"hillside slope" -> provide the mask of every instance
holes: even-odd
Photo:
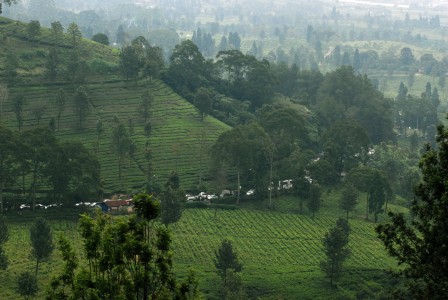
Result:
[[[187,189],[198,183],[200,175],[207,177],[209,159],[208,150],[219,134],[230,128],[226,125],[209,116],[202,121],[195,107],[182,98],[162,82],[157,80],[143,80],[128,82],[122,81],[117,71],[106,74],[88,74],[84,83],[73,83],[61,75],[51,82],[45,79],[45,62],[50,46],[65,50],[64,38],[59,44],[52,44],[51,36],[47,29],[43,29],[36,42],[31,42],[26,36],[26,25],[0,17],[0,36],[7,36],[6,42],[0,44],[0,75],[5,65],[5,52],[14,53],[19,59],[18,77],[15,84],[8,86],[4,78],[0,77],[0,84],[8,87],[9,95],[2,103],[2,114],[0,121],[11,129],[19,130],[13,108],[14,99],[20,95],[24,97],[23,115],[24,121],[22,131],[37,126],[47,126],[52,118],[57,118],[57,109],[55,101],[58,90],[64,89],[66,95],[65,104],[60,121],[60,128],[55,130],[56,136],[64,140],[81,141],[93,154],[98,150],[97,156],[101,164],[105,192],[136,192],[141,190],[146,178],[146,168],[147,162],[144,156],[146,140],[144,129],[145,122],[138,112],[142,94],[147,90],[155,96],[150,112],[151,131],[150,140],[152,158],[151,162],[155,181],[163,186],[171,172],[175,171],[179,174],[182,186]],[[136,147],[135,153],[123,166],[122,183],[118,177],[118,160],[112,149],[112,129],[118,120],[125,125]],[[89,66],[95,59],[117,66],[119,51],[84,39],[81,44],[81,52],[86,54],[84,58]],[[86,88],[89,99],[89,112],[80,130],[74,102],[75,90],[81,85]],[[99,137],[98,149],[97,140],[96,126],[98,119],[102,121],[104,130]],[[35,110],[40,107],[43,112],[40,121],[36,117]]]

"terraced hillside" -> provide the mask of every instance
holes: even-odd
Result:
[[[21,85],[10,89],[10,100],[20,94],[24,96],[26,102],[24,106],[24,126],[21,130],[39,126],[47,126],[51,119],[57,115],[56,107],[54,103],[58,90],[63,87],[66,92],[66,104],[60,120],[60,128],[55,135],[65,140],[74,140],[83,142],[91,151],[95,152],[97,139],[96,126],[99,119],[103,122],[104,132],[100,135],[97,155],[101,165],[105,191],[139,191],[145,180],[146,160],[144,156],[146,140],[144,129],[145,122],[138,112],[138,108],[141,102],[141,96],[146,89],[155,96],[149,119],[152,125],[150,140],[152,152],[152,165],[156,181],[163,184],[173,170],[180,175],[182,185],[187,189],[198,182],[200,174],[207,175],[209,156],[207,151],[219,134],[228,129],[228,126],[210,117],[206,117],[203,122],[195,108],[160,81],[146,81],[127,83],[119,81],[110,81],[85,84],[90,100],[90,110],[80,130],[74,106],[74,85]],[[111,136],[113,126],[117,120],[125,124],[136,146],[135,155],[123,166],[122,183],[119,182],[117,157],[113,154]],[[13,109],[12,100],[3,104],[3,123],[12,128],[18,128]],[[32,112],[37,105],[45,108],[44,114],[38,122]]]
[[[170,88],[157,79],[150,80],[124,81],[118,71],[118,50],[89,40],[82,40],[78,49],[91,70],[97,63],[111,71],[106,73],[91,72],[86,75],[83,83],[73,83],[63,72],[51,81],[45,77],[45,65],[50,49],[58,49],[61,56],[60,70],[65,70],[71,46],[65,34],[56,39],[49,29],[42,28],[39,36],[31,39],[24,24],[0,17],[0,36],[4,37],[0,47],[0,85],[8,89],[8,96],[0,102],[1,110],[0,122],[10,128],[18,130],[18,125],[14,111],[14,100],[23,95],[25,102],[23,106],[23,130],[39,126],[48,126],[52,119],[57,120],[58,111],[55,100],[60,89],[65,90],[65,103],[59,123],[55,130],[56,136],[64,140],[81,141],[92,153],[96,153],[101,165],[105,192],[137,192],[141,190],[146,178],[147,162],[145,155],[147,140],[144,129],[145,121],[138,112],[143,92],[148,91],[155,96],[150,111],[151,131],[149,141],[151,149],[151,163],[155,182],[163,185],[173,170],[179,174],[182,186],[187,189],[198,184],[201,178],[208,176],[209,155],[208,150],[218,135],[230,127],[208,116],[202,121],[195,107],[179,96]],[[112,149],[112,130],[118,121],[124,124],[136,147],[134,152],[123,165],[121,183],[118,174],[118,159]],[[87,115],[80,128],[75,105],[75,91],[81,84],[87,91],[89,106]],[[6,53],[13,53],[19,61],[16,70],[18,74],[14,84],[8,83],[4,76],[7,57]],[[99,119],[103,124],[103,130],[98,137],[96,129]]]

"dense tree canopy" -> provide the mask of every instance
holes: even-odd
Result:
[[[438,134],[437,138],[438,148],[427,146],[419,165],[423,178],[422,182],[418,184],[415,190],[415,199],[411,207],[412,220],[408,222],[403,214],[389,212],[390,222],[377,227],[377,231],[389,254],[397,259],[399,263],[404,266],[403,274],[408,280],[408,289],[401,291],[402,296],[414,299],[444,299],[448,293],[447,234],[447,201],[448,153],[448,131],[442,124],[438,129]]]

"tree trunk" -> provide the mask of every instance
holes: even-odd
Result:
[[[36,259],[36,263],[35,274],[37,276],[39,265],[39,261],[40,260]]]

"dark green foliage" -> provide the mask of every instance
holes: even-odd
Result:
[[[237,174],[237,187],[241,186],[240,177],[242,171],[252,171],[255,176],[255,187],[257,190],[257,197],[261,200],[266,197],[267,189],[269,184],[266,179],[268,173],[269,159],[269,148],[272,143],[262,127],[255,123],[248,125],[235,127],[231,130],[223,133],[218,138],[212,149],[212,153],[216,163],[219,167],[223,162],[236,168]],[[236,204],[239,204],[240,196],[239,188],[238,191]]]
[[[92,38],[92,40],[101,44],[105,45],[109,45],[109,39],[107,35],[103,33],[96,33]]]
[[[208,80],[211,76],[211,68],[195,44],[191,40],[186,40],[180,44],[176,45],[170,58],[170,65],[166,74],[165,81],[173,87],[177,91],[181,92],[182,95],[191,101],[192,99],[191,93],[195,92],[200,86],[204,87],[209,86]],[[186,90],[186,93],[181,91]]]
[[[73,22],[71,23],[70,23],[68,28],[67,29],[67,33],[69,37],[70,41],[72,47],[77,47],[81,41],[82,37],[82,34],[77,24]],[[59,32],[60,27],[58,25],[57,31]]]
[[[38,283],[36,275],[32,274],[32,273],[27,271],[20,274],[19,275],[17,279],[17,283],[16,292],[22,296],[27,300],[30,299],[36,295],[38,291]]]
[[[73,250],[66,240],[62,239],[59,244],[65,264],[64,273],[60,276],[54,279],[49,290],[48,299],[58,299],[72,297],[77,299],[81,298],[96,299],[124,298],[129,299],[194,299],[197,295],[197,283],[191,273],[185,282],[177,285],[175,275],[172,271],[171,237],[166,227],[157,225],[154,221],[159,215],[159,204],[146,194],[139,194],[134,197],[135,207],[138,215],[125,219],[114,219],[98,211],[94,219],[86,214],[81,217],[80,224],[81,235],[84,243],[84,253],[89,269],[78,271],[78,262]]]
[[[59,21],[56,21],[51,23],[51,33],[53,38],[56,44],[58,42],[62,36],[64,29],[62,25]]]
[[[32,249],[31,253],[31,257],[35,259],[36,263],[35,274],[37,275],[39,264],[44,261],[48,260],[52,253],[54,248],[52,232],[51,228],[48,222],[45,219],[37,218],[30,229],[30,237]]]
[[[29,22],[27,26],[27,32],[30,38],[33,40],[38,36],[40,35],[41,26],[39,21],[35,20],[33,20]]]
[[[227,276],[227,273],[230,269],[234,272],[241,272],[242,268],[243,268],[242,264],[238,261],[238,257],[237,253],[233,250],[233,246],[231,240],[223,239],[220,246],[215,252],[214,264],[216,268],[218,273],[223,281]]]
[[[356,122],[349,122],[337,122],[332,127],[323,137],[323,143],[325,151],[325,156],[329,162],[333,165],[334,169],[339,173],[343,171],[348,171],[358,164],[365,161],[367,157],[369,146],[369,138],[365,129]]]
[[[324,252],[326,256],[326,260],[321,262],[321,268],[329,279],[331,284],[340,277],[344,261],[350,256],[351,252],[348,247],[350,228],[347,220],[341,218],[337,220],[336,224],[325,236],[323,240]]]
[[[237,99],[242,100],[249,100],[251,103],[253,108],[257,108],[270,101],[273,94],[273,77],[271,72],[269,63],[266,60],[262,61],[258,61],[254,56],[246,55],[237,50],[229,50],[227,51],[220,51],[217,56],[218,61],[216,63],[229,87],[227,92]]]
[[[335,71],[325,75],[324,79],[319,86],[315,105],[313,107],[323,128],[321,129],[331,129],[333,125],[342,120],[355,121],[364,128],[371,143],[377,143],[384,141],[395,141],[395,135],[393,131],[392,106],[392,101],[386,98],[378,91],[373,86],[369,79],[365,76],[355,75],[353,68],[347,66],[343,66]]]
[[[380,225],[376,229],[379,237],[383,242],[389,254],[397,259],[399,264],[404,266],[402,273],[405,278],[409,279],[407,289],[398,292],[402,298],[423,299],[444,299],[448,292],[447,235],[447,199],[448,155],[448,131],[442,124],[438,129],[437,141],[438,145],[437,149],[427,146],[419,164],[423,179],[416,187],[415,192],[416,199],[411,204],[412,221],[408,222],[403,214],[389,212],[390,222]]]
[[[210,91],[206,88],[200,87],[197,91],[194,98],[194,103],[195,105],[198,109],[200,113],[202,122],[204,119],[204,117],[210,113],[212,109],[212,100]]]
[[[368,197],[367,195],[368,202],[368,206],[369,212],[374,214],[374,221],[377,222],[378,214],[383,213],[384,209],[383,207],[387,202],[390,197],[391,192],[389,184],[385,177],[380,173],[376,172],[369,184],[370,186],[368,190]]]
[[[120,65],[121,71],[126,80],[133,79],[137,78],[141,67],[139,58],[137,52],[135,48],[131,46],[125,46],[121,51],[119,56],[120,60]]]
[[[401,49],[400,54],[400,62],[404,65],[410,65],[414,63],[415,59],[411,49],[407,47],[405,47]]]
[[[185,201],[185,192],[180,187],[180,179],[177,173],[172,172],[168,180],[165,185],[164,189],[160,195],[159,200],[160,200],[161,216],[161,220],[162,224],[168,226],[169,224],[177,222],[181,217],[183,209],[183,204]]]

